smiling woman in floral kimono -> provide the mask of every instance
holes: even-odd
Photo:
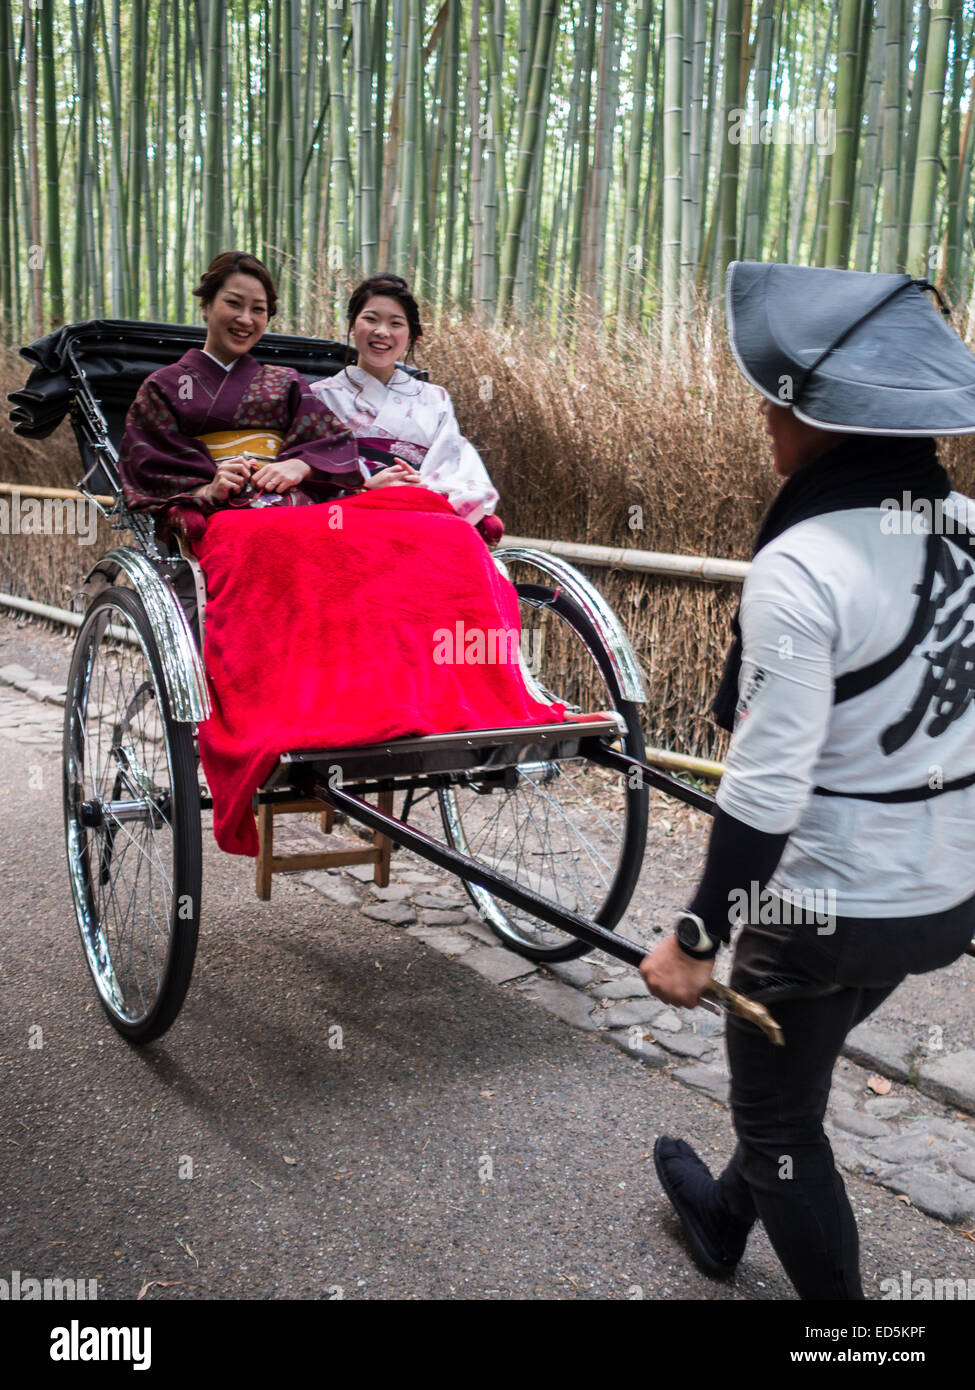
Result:
[[[201,299],[208,332],[202,349],[190,349],[177,362],[152,374],[141,386],[128,415],[120,452],[120,469],[127,503],[133,510],[156,510],[181,521],[191,539],[202,535],[207,515],[227,505],[298,505],[321,501],[364,486],[353,436],[311,392],[304,378],[291,368],[259,364],[251,355],[277,305],[274,284],[262,262],[243,252],[226,252],[213,261],[194,293]]]
[[[399,462],[393,465],[362,460],[363,472],[373,486],[389,483],[415,483],[445,495],[457,514],[478,527],[489,541],[499,539],[504,527],[492,514],[499,499],[477,450],[460,434],[449,395],[443,387],[418,380],[395,366],[398,360],[407,360],[422,332],[417,305],[404,280],[392,274],[381,274],[360,283],[347,306],[349,333],[357,353],[358,364],[313,385],[312,390],[355,435],[361,448],[393,454]]]

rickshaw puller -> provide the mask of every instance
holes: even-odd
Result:
[[[876,1009],[906,975],[937,969],[962,955],[975,930],[975,703],[975,504],[952,490],[930,435],[975,432],[975,359],[909,277],[735,262],[728,277],[728,333],[740,370],[759,391],[776,471],[786,479],[760,529],[715,710],[720,725],[733,730],[702,882],[675,932],[645,958],[640,971],[654,996],[693,1008],[733,925],[729,907],[768,889],[780,905],[812,888],[836,904],[833,915],[780,913],[778,922],[747,921],[737,944],[730,985],[771,1007],[786,1037],[777,1049],[752,1025],[732,1016],[727,1021],[732,1113],[739,1144],[717,1180],[685,1141],[664,1136],[654,1146],[657,1171],[702,1269],[718,1278],[734,1272],[754,1221],[760,1218],[793,1284],[803,1299],[862,1299],[856,1223],[822,1126],[834,1066],[848,1032]],[[939,503],[956,524],[939,535],[920,527],[883,524],[906,498],[932,517]]]

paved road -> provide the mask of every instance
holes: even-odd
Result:
[[[332,905],[299,880],[278,878],[268,905],[252,896],[252,865],[206,849],[204,918],[196,976],[181,1017],[165,1039],[134,1051],[107,1026],[85,971],[70,908],[61,841],[58,751],[50,742],[0,739],[0,982],[0,1061],[4,1099],[0,1133],[7,1171],[0,1210],[0,1273],[97,1279],[100,1298],[166,1299],[394,1298],[557,1299],[790,1299],[794,1296],[762,1232],[754,1234],[735,1282],[722,1286],[697,1273],[684,1254],[652,1170],[651,1141],[659,1131],[681,1132],[717,1162],[731,1150],[731,1127],[725,1108],[554,1018],[513,988],[494,985],[403,932]],[[975,1277],[975,1244],[862,1180],[847,1180],[862,1231],[867,1295],[878,1298],[884,1277]]]

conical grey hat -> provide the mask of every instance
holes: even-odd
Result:
[[[732,262],[728,269],[726,310],[730,346],[743,375],[764,395],[777,404],[790,405],[801,420],[826,430],[883,435],[937,435],[975,432],[975,357],[925,294],[925,283],[904,274],[886,274],[753,262]]]

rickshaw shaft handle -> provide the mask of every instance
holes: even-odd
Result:
[[[627,964],[638,968],[647,951],[565,907],[556,904],[456,850],[440,843],[424,832],[376,809],[363,800],[315,778],[314,794],[333,803],[369,828],[385,835],[443,869],[490,892],[510,904],[609,953]]]
[[[484,888],[510,904],[638,969],[647,952],[644,948],[514,882],[498,872],[435,840],[430,836],[315,776],[312,783],[314,795],[331,803],[368,827],[383,834],[427,860],[468,882]],[[713,980],[702,993],[758,1026],[775,1045],[783,1045],[782,1031],[765,1008]]]

